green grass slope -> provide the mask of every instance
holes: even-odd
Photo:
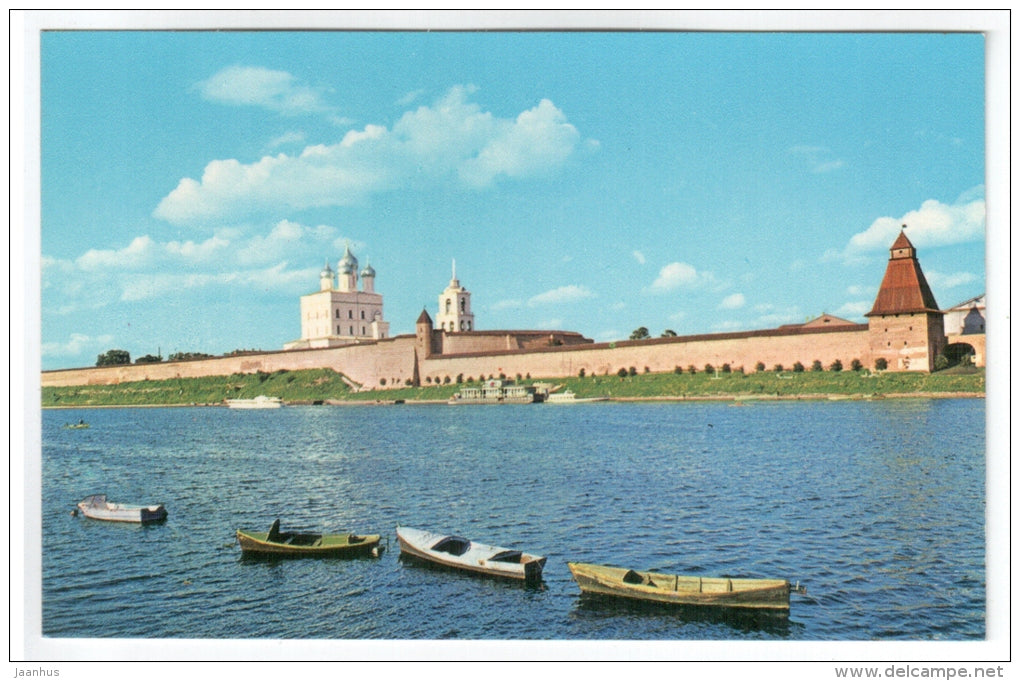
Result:
[[[923,394],[983,394],[985,390],[985,369],[955,369],[931,374],[889,372],[878,374],[853,371],[731,373],[652,373],[623,377],[612,375],[542,379],[547,383],[571,390],[579,397],[609,397],[615,399],[762,399],[847,397],[860,398]],[[338,373],[328,369],[318,369],[156,381],[141,381],[109,386],[46,387],[42,389],[42,407],[57,407],[222,404],[224,399],[256,397],[262,395],[278,397],[289,403],[340,402],[361,403],[404,401],[445,401],[460,388],[455,384],[373,391],[353,392]]]

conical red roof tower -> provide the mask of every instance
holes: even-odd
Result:
[[[937,356],[946,345],[943,317],[916,257],[916,250],[902,230],[890,248],[890,256],[882,283],[871,310],[865,316],[869,318],[869,333],[872,356],[877,369],[920,371],[933,371]]]
[[[939,308],[922,271],[916,256],[916,250],[906,235],[902,230],[890,249],[890,257],[883,280],[871,311],[866,316],[931,312],[940,312]]]

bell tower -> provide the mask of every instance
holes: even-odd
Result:
[[[471,293],[461,286],[456,274],[456,263],[453,259],[452,268],[452,277],[447,287],[439,296],[439,311],[437,315],[436,322],[438,328],[449,333],[456,332],[467,332],[475,330],[474,316],[471,310]]]
[[[905,224],[898,237],[890,248],[890,256],[883,280],[871,311],[865,315],[868,319],[870,346],[873,360],[884,359],[888,370],[932,372],[936,357],[946,346],[943,315],[937,304],[916,257],[916,250],[905,234]]]

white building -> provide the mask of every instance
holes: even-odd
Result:
[[[455,259],[452,266],[452,277],[447,288],[439,295],[439,310],[436,319],[436,328],[449,332],[464,332],[476,330],[470,301],[471,293],[461,286],[456,274]]]
[[[284,349],[326,348],[385,338],[389,336],[389,323],[383,320],[383,296],[375,292],[374,285],[376,273],[369,264],[358,273],[358,262],[347,245],[343,258],[339,261],[336,281],[328,262],[320,274],[320,290],[303,296],[300,300],[301,328],[301,339],[284,344]],[[361,289],[357,288],[360,276]]]
[[[965,301],[945,310],[944,323],[945,332],[947,336],[956,335],[963,335],[982,334],[986,333],[985,326],[986,321],[985,302],[985,293]]]

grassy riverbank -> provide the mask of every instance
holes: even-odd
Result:
[[[829,397],[866,398],[912,395],[983,395],[985,390],[985,369],[958,369],[930,374],[902,373],[824,372],[729,374],[648,373],[622,378],[615,375],[548,379],[544,381],[573,391],[579,397],[609,397],[615,399],[824,399]],[[404,401],[445,401],[460,388],[454,384],[375,391],[354,392],[335,371],[320,369],[158,381],[134,382],[111,386],[46,387],[42,389],[42,407],[61,407],[219,404],[229,398],[251,398],[261,395],[279,397],[289,403],[339,402],[358,403]]]

